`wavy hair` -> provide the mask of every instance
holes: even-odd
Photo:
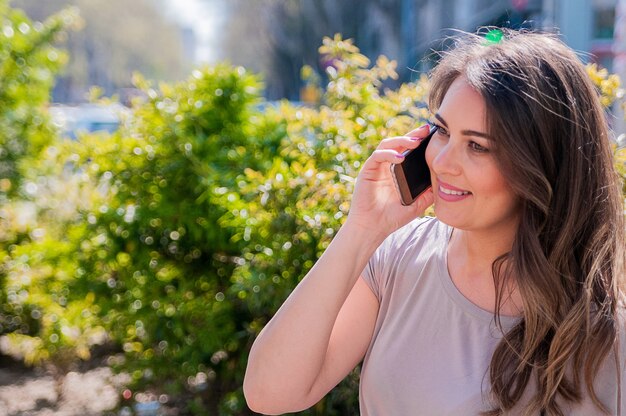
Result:
[[[523,299],[523,316],[516,326],[504,334],[491,359],[489,372],[494,408],[485,415],[503,415],[519,404],[524,407],[524,414],[564,415],[559,402],[580,403],[584,387],[600,411],[609,413],[594,391],[593,381],[603,362],[613,352],[618,358],[619,312],[624,305],[625,243],[624,209],[619,178],[614,168],[607,121],[596,90],[577,55],[554,35],[498,29],[496,42],[477,33],[458,36],[432,73],[429,106],[434,111],[440,106],[449,87],[456,78],[463,77],[485,100],[487,112],[487,131],[495,140],[493,153],[502,172],[521,202],[520,221],[511,251],[498,258],[492,267],[497,296],[495,319],[500,328],[499,310],[512,278]],[[529,403],[519,403],[531,379],[537,390]]]

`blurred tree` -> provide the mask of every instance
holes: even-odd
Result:
[[[407,67],[413,66],[414,62],[407,62],[402,54],[403,46],[402,30],[408,21],[402,18],[403,4],[408,3],[401,0],[345,0],[340,2],[329,0],[260,0],[252,2],[245,0],[232,0],[229,5],[230,9],[229,23],[226,27],[224,55],[234,62],[264,73],[267,85],[266,92],[269,99],[287,98],[298,100],[302,82],[299,71],[303,65],[310,65],[320,73],[324,73],[325,67],[330,63],[319,57],[318,50],[324,36],[332,36],[339,32],[346,38],[353,38],[366,56],[374,57],[382,53],[398,61],[400,78],[406,80]]]
[[[58,78],[53,94],[53,100],[59,102],[75,102],[84,101],[89,88],[94,85],[101,87],[106,95],[115,93],[122,88],[130,87],[132,72],[138,71],[148,78],[162,80],[173,80],[181,78],[187,69],[184,64],[182,39],[180,31],[173,25],[169,23],[159,11],[155,2],[144,0],[135,0],[130,2],[122,0],[47,0],[43,2],[39,0],[13,0],[13,6],[24,10],[32,19],[41,20],[65,7],[74,6],[78,8],[84,21],[83,30],[70,34],[66,47],[71,57],[64,75]]]
[[[46,107],[49,99],[49,93],[55,77],[66,61],[66,55],[50,45],[54,40],[64,36],[76,20],[76,15],[68,11],[50,18],[35,26],[24,14],[9,7],[7,0],[0,0],[0,17],[3,27],[0,37],[0,200],[0,213],[7,200],[19,194],[24,174],[29,165],[39,158],[40,154],[52,141],[53,134],[47,119]],[[0,243],[4,239],[0,231]]]

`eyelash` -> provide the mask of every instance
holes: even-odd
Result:
[[[440,134],[446,136],[450,135],[449,134],[446,129],[439,124],[437,123],[431,122],[429,123],[437,128],[435,135],[436,134]]]
[[[475,152],[480,153],[485,153],[489,152],[489,149],[473,141],[470,141],[469,144],[470,149]],[[449,137],[449,132],[443,127],[440,124],[431,122],[431,124],[437,127],[437,130],[435,134],[441,134],[442,136]]]
[[[480,153],[485,153],[489,152],[489,149],[488,149],[473,141],[472,140],[469,144],[469,147],[474,151]]]

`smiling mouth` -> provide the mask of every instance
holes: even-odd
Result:
[[[440,185],[439,187],[439,191],[445,194],[449,195],[460,196],[468,195],[471,193],[468,191],[458,191],[446,188]]]

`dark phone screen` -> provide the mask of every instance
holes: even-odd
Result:
[[[417,148],[412,150],[406,155],[404,160],[401,164],[411,195],[413,200],[431,186],[431,180],[430,171],[425,158],[425,152],[432,135],[436,131],[436,127],[432,127],[428,136]]]

